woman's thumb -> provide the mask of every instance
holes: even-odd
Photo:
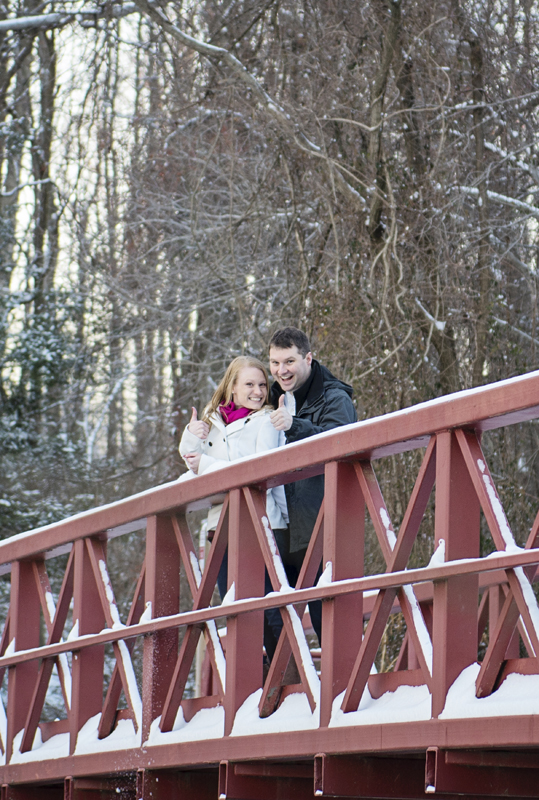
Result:
[[[285,403],[285,395],[283,394],[281,394],[279,398],[279,408],[280,408],[284,407]]]
[[[190,423],[198,421],[197,420],[197,411],[195,407],[192,407],[192,415],[190,421]]]

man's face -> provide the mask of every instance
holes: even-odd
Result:
[[[303,385],[310,375],[311,371],[312,357],[311,351],[304,356],[298,351],[297,345],[285,349],[273,347],[270,348],[269,357],[271,374],[277,381],[284,391],[295,391]]]

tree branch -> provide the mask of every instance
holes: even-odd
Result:
[[[258,102],[280,127],[295,143],[302,151],[325,162],[338,188],[357,205],[363,205],[363,200],[359,192],[346,181],[339,168],[326,154],[323,149],[310,140],[291,120],[289,115],[265,90],[239,59],[226,49],[206,43],[187,34],[169,20],[162,9],[147,0],[135,0],[135,4],[141,13],[148,17],[165,32],[177,41],[190,49],[211,60],[223,63],[239,81],[252,91]]]

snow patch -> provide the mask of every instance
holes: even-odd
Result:
[[[296,693],[286,696],[280,707],[267,718],[260,718],[258,707],[262,692],[261,688],[247,698],[236,714],[231,736],[244,736],[268,733],[277,733],[289,731],[310,730],[318,728],[319,724],[319,713],[318,706],[312,713],[305,693]]]
[[[314,698],[315,703],[319,706],[320,694],[320,680],[317,673],[305,635],[302,623],[298,614],[293,605],[288,605],[287,608],[293,627],[295,637],[299,647],[303,667],[309,686],[311,692]]]
[[[366,687],[357,710],[352,712],[344,713],[341,708],[345,692],[337,696],[333,702],[330,727],[338,727],[427,720],[431,718],[431,696],[427,685],[415,686],[401,685],[393,692],[387,692],[377,699],[373,699],[367,686]]]
[[[327,561],[324,570],[315,586],[319,587],[331,585],[333,581],[333,568],[332,561]]]
[[[235,583],[233,582],[222,600],[221,604],[222,606],[229,605],[235,602]]]
[[[136,734],[132,720],[121,719],[112,733],[104,739],[98,739],[98,729],[101,717],[101,712],[87,721],[78,734],[75,755],[87,753],[106,752],[140,747],[141,741],[140,733]]]
[[[152,601],[147,601],[143,612],[139,620],[139,624],[143,624],[152,620]]]
[[[433,567],[438,566],[445,563],[445,541],[442,537],[439,541],[438,545],[429,562],[428,567]]]
[[[99,561],[99,565],[101,576],[109,606],[111,618],[113,623],[113,629],[125,627],[121,621],[115,599],[111,583],[106,564],[101,558]]]
[[[223,691],[226,686],[226,662],[219,633],[214,620],[211,620],[206,623],[207,629],[213,645],[216,664]]]
[[[193,551],[190,551],[189,556],[192,570],[194,575],[197,588],[200,586],[202,578],[202,572],[201,574],[200,564],[198,559]]]
[[[483,481],[502,536],[506,545],[506,552],[518,552],[524,549],[517,545],[515,541],[504,511],[499,499],[495,488],[486,469],[486,466],[482,459],[478,459],[477,463],[483,476]]]
[[[449,689],[444,710],[440,715],[441,719],[531,715],[539,713],[539,675],[522,675],[514,673],[507,676],[499,688],[489,696],[481,698],[475,696],[475,683],[480,670],[480,665],[476,663],[464,669]]]
[[[279,591],[290,591],[291,588],[277,547],[276,542],[267,517],[263,516],[261,521],[263,525],[266,537],[271,554],[275,570],[276,571],[280,586]]]
[[[71,641],[75,640],[79,638],[79,620],[77,619],[70,632],[67,637],[67,641]]]
[[[385,508],[381,507],[379,511],[382,522],[384,526],[387,540],[391,550],[393,551],[397,541],[395,534],[393,530],[391,521],[389,517]]]
[[[224,736],[224,708],[220,706],[199,710],[189,722],[185,721],[181,706],[174,722],[173,730],[169,732],[161,732],[159,728],[160,716],[152,722],[148,741],[143,744],[147,746],[221,738]]]
[[[424,658],[430,672],[432,675],[433,652],[432,643],[423,615],[412,586],[406,585],[402,587],[404,593],[407,598],[411,608],[415,627]]]

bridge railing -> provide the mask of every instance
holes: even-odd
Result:
[[[0,680],[6,679],[7,704],[0,706],[0,744],[5,763],[20,763],[19,780],[23,780],[28,753],[57,734],[64,737],[66,756],[80,753],[81,731],[95,718],[98,740],[104,742],[129,719],[139,746],[173,730],[179,718],[188,723],[200,709],[223,708],[224,722],[207,740],[240,733],[236,717],[247,699],[255,697],[262,718],[272,714],[290,691],[304,692],[319,729],[328,728],[336,713],[355,713],[367,686],[373,698],[402,685],[427,686],[432,699],[431,716],[442,714],[449,688],[464,669],[477,662],[479,641],[489,623],[488,645],[476,679],[476,696],[491,694],[508,672],[538,672],[539,612],[532,587],[538,562],[539,516],[532,520],[525,548],[517,547],[481,446],[481,432],[539,418],[539,372],[507,381],[445,397],[388,415],[347,426],[189,480],[181,480],[0,543],[0,571],[10,576],[10,600],[0,640]],[[265,489],[324,472],[325,496],[296,588],[289,588],[265,513]],[[121,620],[107,566],[107,540],[146,526],[144,560],[127,618]],[[425,452],[400,528],[395,531],[372,463],[385,456],[421,449]],[[222,515],[202,571],[186,514],[224,499]],[[373,666],[390,614],[401,611],[407,630],[393,671],[373,675]],[[434,555],[427,568],[407,569],[412,549],[431,497],[434,501]],[[211,696],[192,698],[185,693],[200,637],[204,637],[213,673]],[[323,599],[321,670],[315,669],[301,623],[309,600]],[[280,607],[284,628],[268,675],[264,679],[262,658],[264,609]],[[382,574],[364,576],[365,514],[369,514],[386,567]],[[65,718],[44,723],[41,716],[54,668],[57,673],[65,707]],[[223,605],[211,605],[220,564],[227,546],[230,594]],[[59,592],[52,592],[46,566],[59,555],[68,556]],[[480,558],[480,515],[482,510],[497,552]],[[292,655],[298,668],[300,684],[282,689],[282,678]],[[180,569],[184,570],[192,600],[191,610],[180,612]],[[112,647],[115,667],[104,691],[105,646]],[[142,677],[136,675],[131,654],[136,641],[142,639]],[[215,622],[226,618],[226,653]],[[264,597],[264,569],[268,570],[274,592]],[[324,566],[323,578],[312,587],[321,559]],[[521,643],[529,658],[519,658]],[[126,707],[119,710],[122,692]],[[210,743],[205,759],[212,760]]]

